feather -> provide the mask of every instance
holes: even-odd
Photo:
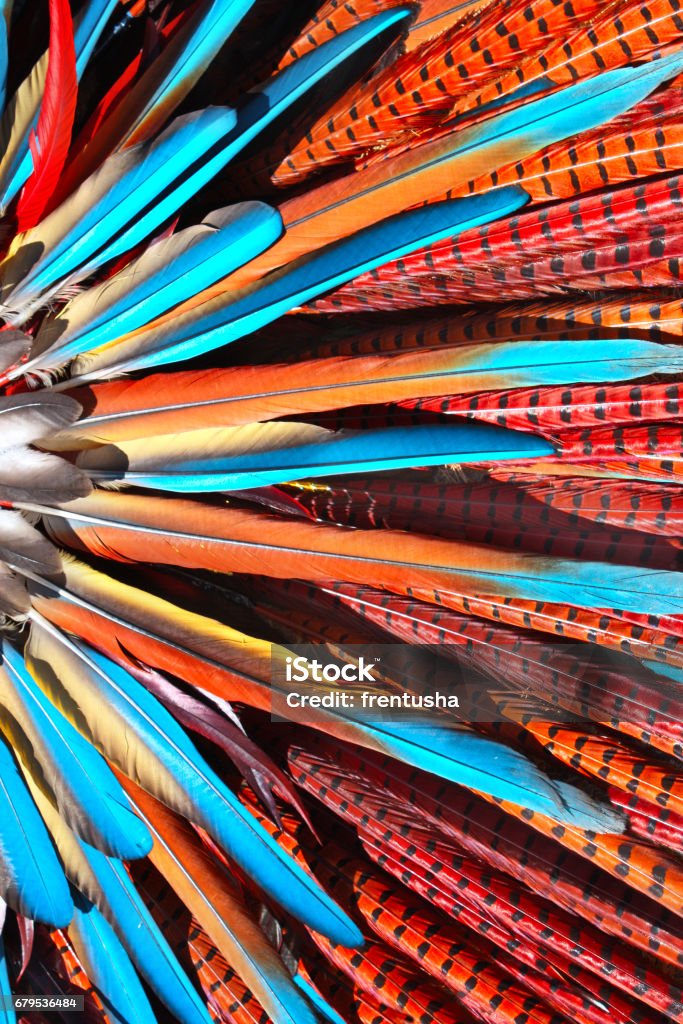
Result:
[[[0,22],[0,109],[4,110],[5,106],[8,65],[9,61],[8,42],[9,30],[10,12],[8,3],[3,3],[2,10],[2,18]]]
[[[44,439],[51,434],[67,427],[77,419],[81,411],[81,406],[69,396],[46,392],[38,394],[17,394],[0,398],[0,425],[2,429],[1,449],[24,446]]]
[[[82,894],[95,905],[114,930],[122,945],[144,980],[181,1024],[209,1024],[211,1019],[197,993],[177,961],[142,900],[122,863],[103,854],[79,840],[68,828],[49,802],[33,784],[32,792],[56,844],[70,880]]]
[[[337,1012],[324,998],[318,989],[311,981],[308,977],[305,977],[299,966],[299,968],[293,978],[294,983],[312,1004],[323,1019],[331,1024],[345,1024],[344,1020]]]
[[[27,918],[18,913],[16,916],[19,933],[21,950],[21,963],[17,975],[17,983],[21,978],[30,962],[33,951],[35,935],[35,923],[32,919]]]
[[[3,371],[12,368],[28,355],[33,340],[21,331],[9,329],[0,331],[0,380],[4,381],[6,379]]]
[[[254,996],[227,963],[212,941],[161,876],[149,862],[137,862],[135,866],[135,880],[137,887],[172,948],[181,961],[193,970],[213,1014],[220,1018],[224,1017],[235,1024],[269,1024],[269,1018]]]
[[[615,425],[674,420],[679,418],[681,391],[680,384],[668,382],[630,385],[576,386],[505,390],[501,392],[484,392],[466,396],[457,395],[435,399],[416,399],[404,404],[409,408],[464,416],[471,419],[552,436],[571,427],[589,428],[602,426],[606,421]]]
[[[570,5],[551,5],[544,0],[513,2],[488,5],[468,22],[466,33],[459,23],[391,63],[368,82],[357,83],[315,123],[275,171],[273,179],[277,184],[291,184],[331,163],[347,160],[375,146],[383,147],[403,134],[428,129],[453,107],[455,97],[471,91],[474,86],[498,77],[502,71],[519,63],[521,53],[529,55],[545,47],[553,35],[566,33],[596,11],[596,0],[581,0]]]
[[[20,570],[27,570],[41,575],[54,576],[59,573],[61,565],[58,553],[39,531],[28,522],[20,513],[4,510],[0,511],[0,560]]]
[[[123,99],[131,85],[136,81],[145,65],[145,57],[147,57],[144,46],[101,99],[73,142],[66,166],[49,206],[49,211],[64,200],[87,176],[85,161],[79,158],[85,149],[102,130],[106,120]],[[191,14],[193,8],[189,8],[157,29],[156,37],[162,47],[177,32]]]
[[[520,88],[534,84],[547,91],[588,76],[605,74],[607,69],[620,67],[645,56],[660,52],[669,44],[678,43],[680,30],[677,3],[669,0],[657,0],[645,9],[639,0],[617,1],[603,8],[600,16],[580,26],[566,37],[552,40],[540,54],[524,58],[516,68],[480,90],[474,90],[463,100],[456,101],[449,116],[484,110],[490,104],[499,104],[502,99],[513,99]]]
[[[11,987],[7,967],[5,952],[5,942],[0,934],[0,982],[3,986],[4,991],[9,992]],[[0,1012],[0,1018],[4,1024],[16,1024],[17,1020],[16,1014],[13,1007],[4,1002]]]
[[[72,465],[47,453],[37,451],[27,447],[16,447],[2,453],[2,467],[0,471],[0,490],[4,501],[12,502],[30,500],[50,501],[68,500],[89,494],[92,487],[87,475]]]
[[[279,70],[302,58],[305,54],[322,45],[330,39],[346,31],[355,25],[393,7],[400,6],[402,0],[356,0],[355,4],[341,2],[337,0],[328,0],[321,5],[288,48],[277,66]],[[413,18],[405,30],[410,34]]]
[[[25,231],[39,221],[55,188],[63,168],[71,140],[71,135],[76,108],[77,82],[76,58],[70,10],[68,0],[49,0],[50,39],[44,91],[36,128],[29,141],[33,165],[33,173],[24,186],[17,205],[16,214],[19,231]]]
[[[64,927],[72,917],[73,907],[64,875],[44,825],[4,739],[0,739],[0,799],[2,806],[0,837],[0,882],[2,889],[0,896],[17,912],[55,927]],[[0,671],[0,684],[5,691],[7,682]]]
[[[142,1015],[151,1024],[156,1020],[144,989],[127,953],[111,926],[93,903],[76,890],[72,889],[75,910],[68,932],[68,937],[89,978],[100,994],[112,1024],[127,1024]]]
[[[5,700],[12,716],[5,726],[5,732],[12,735],[15,749],[25,770],[31,774],[36,783],[57,806],[67,824],[83,839],[109,855],[130,859],[147,855],[151,848],[151,837],[145,827],[131,809],[129,801],[104,760],[45,697],[27,670],[22,659],[10,644],[5,644],[3,652],[3,667],[11,686],[5,690]]]
[[[190,825],[134,785],[121,779],[152,832],[155,843],[150,859],[213,941],[230,966],[234,968],[273,1020],[279,1024],[314,1024],[317,1018],[305,997],[300,994],[285,969],[283,964],[233,888],[234,884],[220,864],[206,852]]]
[[[188,681],[202,690],[268,710],[272,709],[271,692],[262,685],[270,676],[270,647],[217,622],[106,576],[67,556],[61,563],[68,590],[39,578],[30,583],[33,603],[53,623],[80,636],[116,660],[120,659],[122,647],[139,659]],[[437,602],[452,610],[488,620],[599,645],[652,661],[663,671],[683,663],[680,625],[672,617],[648,616],[639,613],[587,610],[555,604],[514,601],[510,599],[479,599],[441,591]],[[354,600],[365,601],[364,586],[334,584],[334,592],[346,593]],[[415,598],[435,604],[434,593],[417,591]]]
[[[106,482],[115,481],[174,492],[230,490],[262,486],[304,476],[310,478],[365,469],[375,471],[414,465],[438,465],[454,460],[461,463],[524,458],[553,453],[552,446],[540,440],[486,426],[417,426],[406,432],[400,429],[334,433],[310,425],[270,423],[242,427],[185,432],[155,443],[149,440],[89,450],[77,458],[77,465],[93,479]]]
[[[291,782],[277,766],[241,729],[238,719],[227,721],[223,709],[226,703],[216,696],[216,706],[222,707],[220,712],[203,701],[185,693],[160,673],[144,665],[123,649],[126,669],[152,693],[173,715],[182,725],[217,745],[235,764],[246,781],[262,801],[273,818],[277,820],[277,810],[274,792],[283,800],[291,804],[303,820],[313,829],[304,806]]]
[[[520,484],[526,494],[546,507],[557,508],[576,518],[628,528],[635,528],[643,532],[675,537],[683,536],[683,523],[681,519],[681,496],[679,490],[673,486],[623,481],[576,478],[569,477],[557,482],[555,486],[539,481],[534,477],[528,479],[515,477],[514,482]]]
[[[0,613],[16,620],[24,618],[30,609],[30,600],[23,579],[15,573],[4,563],[0,561]]]
[[[539,340],[486,344],[444,346],[386,355],[344,356],[286,364],[203,371],[186,371],[171,375],[145,377],[139,381],[113,382],[71,392],[89,412],[86,417],[49,440],[50,447],[78,447],[87,442],[105,443],[178,432],[179,421],[186,430],[264,421],[295,413],[300,416],[355,404],[407,400],[501,388],[575,384],[587,379],[610,380],[679,372],[682,356],[678,346],[624,338],[619,340],[621,359],[615,362],[609,345],[602,341],[575,341]]]
[[[683,850],[683,817],[635,795],[613,786],[608,789],[610,801],[625,812],[628,822],[629,832],[646,841],[679,853]]]
[[[121,668],[90,649],[77,646],[51,627],[36,629],[34,623],[27,652],[28,664],[69,717],[78,713],[78,727],[120,769],[176,809],[207,829],[242,869],[296,915],[306,918],[316,929],[354,945],[358,937],[354,926],[326,895],[281,854],[276,844],[247,820],[236,798],[203,760],[180,727],[155,698]],[[52,666],[56,663],[74,669],[82,678],[77,682],[73,675],[56,677]],[[97,717],[103,701],[108,702],[107,725]]]
[[[265,239],[275,237],[281,228],[277,212],[262,203],[248,203],[212,212],[200,224],[152,244],[143,254],[100,285],[80,293],[55,317],[44,320],[34,344],[32,358],[20,368],[23,374],[36,365],[42,370],[64,364],[79,353],[109,342],[130,330],[134,330],[220,277],[228,265],[235,265],[243,256],[248,236]]]
[[[680,227],[679,176],[638,185],[590,194],[540,210],[534,209],[484,228],[467,231],[363,275],[312,305],[318,311],[341,309],[348,303],[376,304],[373,295],[386,307],[407,279],[420,291],[445,275],[447,292],[455,299],[464,294],[469,303],[476,289],[493,291],[496,302],[505,293],[529,291],[531,298],[554,287],[579,287],[606,267],[614,271],[636,270],[637,247],[647,247],[643,264],[660,260],[670,238]],[[551,180],[565,157],[572,159],[569,195],[604,183],[607,178],[606,148],[610,132],[601,128],[594,138],[600,153],[585,149],[590,133],[566,146],[542,150],[521,175],[518,166],[510,176],[504,168],[497,172],[496,183],[519,180],[532,197],[544,201],[556,194]],[[635,132],[635,118],[624,118],[628,141],[622,157],[613,156],[633,171],[627,159],[633,151],[643,154],[643,141]],[[661,125],[653,126],[650,137],[659,162],[665,159]],[[578,174],[596,173],[596,180],[581,181]]]
[[[11,992],[11,986],[7,964],[7,960],[5,952],[5,945],[0,926],[0,988],[3,993],[7,994]],[[3,1024],[16,1024],[17,1018],[14,1009],[5,996],[2,1001],[2,1005],[0,1008],[0,1019]],[[5,908],[3,907],[1,924],[4,924]]]
[[[138,80],[117,109],[117,125],[106,124],[104,130],[109,141],[124,148],[148,139],[160,128],[188,94],[252,5],[253,0],[211,0],[198,8],[164,49],[162,54]],[[125,126],[123,136],[117,131],[118,124]]]
[[[102,353],[75,360],[74,372],[83,376],[125,371],[179,360],[231,342],[270,322],[300,302],[353,277],[362,270],[409,251],[428,240],[451,233],[455,228],[485,222],[526,203],[526,194],[516,188],[473,200],[440,204],[396,215],[323,248],[244,290],[236,297],[229,293],[181,315],[182,304],[174,321],[162,328],[153,320],[142,334],[120,342]]]
[[[566,601],[580,607],[619,607],[643,612],[676,613],[683,608],[680,579],[678,573],[514,554],[479,545],[473,546],[385,531],[351,531],[323,524],[279,520],[246,510],[198,508],[181,500],[146,498],[103,492],[48,512],[46,519],[51,535],[63,543],[99,553],[105,544],[110,557],[235,572],[256,572],[277,578],[332,579],[363,583],[371,566],[377,586],[403,593],[409,567],[411,587],[479,594],[497,594],[536,601]],[[193,514],[191,531],[186,524],[191,509]]]

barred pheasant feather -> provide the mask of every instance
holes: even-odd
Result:
[[[100,1024],[658,1024],[683,1021],[683,302],[683,13],[677,0],[306,0],[3,0],[0,30],[0,1020],[8,1024],[79,1020]]]

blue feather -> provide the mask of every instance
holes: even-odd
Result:
[[[0,1024],[16,1024],[17,1019],[16,1014],[10,1002],[12,989],[8,971],[3,934],[0,926]]]
[[[414,425],[407,429],[395,428],[336,434],[327,431],[319,441],[289,447],[278,446],[274,450],[230,456],[220,455],[220,437],[217,441],[217,453],[164,464],[164,454],[160,453],[158,471],[150,471],[91,469],[108,449],[86,453],[77,463],[95,479],[119,480],[140,486],[184,493],[205,491],[249,489],[298,479],[364,471],[371,472],[408,467],[526,458],[554,454],[552,444],[539,437],[484,424],[457,424],[453,425]]]
[[[331,1024],[348,1024],[337,1012],[305,978],[297,971],[293,977],[293,981],[302,992],[309,1000],[322,1017]]]
[[[5,104],[8,63],[9,56],[8,51],[8,28],[6,18],[6,4],[0,4],[0,110],[4,109]]]
[[[71,669],[92,682],[109,710],[113,730],[116,719],[123,723],[132,744],[133,736],[152,756],[158,767],[155,776],[137,780],[147,789],[156,786],[165,802],[207,830],[212,836],[254,881],[292,913],[335,942],[350,946],[360,943],[362,938],[357,928],[317,884],[278,845],[254,820],[231,791],[209,767],[177,722],[156,698],[122,668],[81,642],[73,642],[45,623],[44,629],[32,631],[27,654],[31,665],[41,661],[35,652],[61,645],[60,656]],[[175,786],[183,790],[182,802],[175,793]],[[68,688],[69,683],[62,671],[62,684]],[[117,751],[102,751],[113,759]],[[174,784],[164,784],[164,773]],[[131,770],[127,764],[120,764],[122,771]],[[143,758],[139,758],[139,767],[144,772]]]
[[[72,896],[75,909],[73,919],[68,930],[69,937],[90,980],[97,990],[106,1008],[108,1019],[114,1024],[136,1024],[141,1020],[154,1024],[156,1019],[144,989],[127,953],[112,927],[98,909],[76,889],[72,887]]]
[[[523,189],[513,186],[479,196],[438,203],[391,217],[321,250],[268,277],[266,281],[246,290],[243,298],[229,301],[222,296],[214,302],[205,303],[212,311],[203,313],[201,307],[160,328],[149,341],[155,348],[115,364],[113,369],[124,371],[173,362],[206,352],[235,340],[271,322],[295,306],[324,291],[346,282],[360,273],[407,254],[418,248],[467,229],[513,213],[529,200]],[[109,366],[117,358],[117,347],[108,354]],[[77,361],[75,369],[80,373],[80,365]]]
[[[77,839],[83,862],[82,869],[89,877],[87,881],[88,894],[111,926],[142,977],[181,1024],[210,1024],[211,1019],[204,1005],[155,922],[121,862],[108,857]]]
[[[47,924],[52,927],[65,927],[71,919],[73,906],[64,874],[43,821],[27,789],[19,770],[4,740],[0,737],[0,861],[2,865],[3,889],[2,896],[13,909],[25,916]]]
[[[199,8],[191,23],[182,29],[183,46],[178,47],[174,39],[169,52],[173,53],[175,59],[146,101],[135,122],[130,128],[131,133],[140,127],[148,116],[172,94],[174,108],[228,40],[235,28],[253,5],[254,0],[211,0]],[[149,71],[155,77],[154,65]]]
[[[348,718],[353,724],[357,742],[447,780],[525,807],[569,824],[598,831],[623,832],[623,824],[619,815],[585,797],[575,800],[573,787],[563,788],[547,776],[522,754],[504,745],[477,734],[466,727],[442,725],[433,719],[431,724],[402,721],[361,721],[351,712],[335,711],[335,716]]]
[[[80,80],[98,41],[110,17],[118,5],[119,0],[90,0],[83,7],[74,23],[74,45],[76,56],[76,66],[78,79]]]
[[[152,848],[152,838],[147,828],[132,810],[128,798],[102,757],[46,698],[28,671],[22,657],[6,642],[3,647],[4,665],[13,684],[16,699],[21,706],[20,726],[52,792],[64,819],[78,834],[111,855],[132,859],[146,856]]]
[[[206,218],[199,227],[189,229],[151,246],[146,253],[96,289],[84,293],[90,311],[94,291],[96,305],[87,322],[74,329],[71,320],[78,307],[78,297],[56,321],[47,320],[37,339],[37,345],[45,344],[50,347],[18,369],[22,374],[36,365],[43,369],[60,365],[82,352],[131,332],[212,284],[243,263],[246,252],[265,248],[281,234],[282,224],[278,212],[262,203],[250,202],[215,211]],[[118,280],[127,289],[122,293],[115,291]],[[57,340],[48,344],[57,333]]]

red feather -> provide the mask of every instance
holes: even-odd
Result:
[[[49,0],[50,30],[49,53],[45,87],[36,130],[31,136],[30,143],[34,169],[21,194],[16,213],[19,231],[25,231],[39,222],[58,184],[70,145],[76,107],[78,85],[72,19],[68,0]]]

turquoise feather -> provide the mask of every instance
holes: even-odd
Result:
[[[366,722],[356,721],[354,727],[360,738],[364,735],[368,737],[371,748],[447,780],[517,804],[577,827],[601,831],[621,832],[624,828],[619,815],[584,797],[583,802],[570,803],[573,792],[564,794],[562,788],[548,777],[523,755],[511,748],[458,726],[385,721]]]
[[[139,130],[149,116],[173,94],[183,96],[208,65],[214,59],[230,37],[236,27],[254,4],[254,0],[211,0],[202,5],[186,31],[182,30],[184,46],[176,47],[176,59],[161,82],[157,86],[153,94],[148,97],[134,124],[130,126],[131,132]]]
[[[9,1001],[12,990],[7,964],[4,941],[1,929],[4,922],[4,911],[2,915],[3,920],[0,926],[0,1024],[16,1024],[17,1020],[16,1014]]]
[[[94,903],[115,932],[123,947],[144,980],[181,1024],[211,1024],[211,1019],[202,1001],[172,951],[130,878],[124,865],[118,860],[109,858],[78,839],[78,843],[82,857],[82,885],[89,890],[87,895]]]
[[[91,468],[106,461],[109,447],[84,453],[77,463],[96,480],[121,481],[140,486],[183,493],[207,491],[248,489],[300,479],[363,471],[380,471],[414,466],[440,465],[450,462],[464,463],[491,460],[522,459],[553,454],[554,448],[542,438],[487,425],[458,424],[454,425],[413,425],[408,429],[395,428],[339,433],[327,432],[316,442],[226,457],[220,453],[220,437],[216,442],[216,450],[203,457],[174,460],[165,465],[162,452],[157,471],[114,470]],[[115,459],[119,449],[113,445],[111,449]]]
[[[79,329],[70,329],[71,306],[55,321],[47,321],[36,342],[39,349],[57,336],[48,349],[19,368],[22,374],[36,365],[43,369],[61,365],[89,348],[105,344],[126,333],[131,332],[212,284],[242,264],[246,253],[266,246],[280,235],[282,228],[281,219],[277,211],[260,202],[252,202],[225,208],[209,215],[200,225],[153,244],[143,255],[97,289],[96,306],[92,318]],[[119,280],[126,289],[122,294],[113,292]],[[86,295],[89,301],[93,290]]]
[[[330,1024],[346,1024],[346,1022],[326,1000],[321,995],[319,991],[315,988],[297,971],[293,977],[294,983],[309,1000],[319,1013],[322,1019]]]
[[[73,906],[64,874],[42,819],[26,787],[19,769],[4,740],[0,738],[0,863],[2,867],[3,887],[2,897],[16,912],[53,927],[65,927],[71,919]]]
[[[311,297],[345,282],[363,272],[461,231],[513,213],[527,202],[528,196],[521,188],[511,186],[481,196],[438,203],[389,218],[321,250],[268,277],[264,282],[245,290],[244,298],[231,302],[221,296],[217,302],[207,303],[213,311],[202,314],[202,308],[180,316],[173,323],[162,326],[146,344],[154,348],[116,363],[117,349],[95,359],[99,371],[106,361],[107,372],[124,372],[149,366],[166,364],[200,354],[235,340],[265,325]],[[76,361],[74,371],[87,378],[88,357]]]
[[[152,838],[146,827],[132,810],[127,797],[103,758],[47,699],[30,675],[21,656],[7,643],[3,646],[4,665],[13,685],[16,699],[21,705],[24,717],[21,723],[29,743],[64,819],[77,834],[110,855],[131,859],[147,856],[152,847]]]
[[[77,270],[82,275],[90,273],[109,258],[107,248],[112,239],[133,222],[139,223],[141,211],[150,206],[159,213],[151,227],[157,226],[166,219],[167,214],[159,197],[181,177],[231,130],[236,117],[232,110],[217,107],[176,119],[171,126],[150,144],[143,144],[109,158],[81,187],[75,195],[22,237],[22,249],[41,244],[41,238],[56,223],[60,231],[70,204],[82,197],[77,206],[78,219],[63,230],[60,240],[41,255],[19,283],[3,299],[17,309],[64,279],[70,279]],[[12,259],[5,273],[12,270]],[[174,213],[179,207],[175,206],[168,213]]]
[[[135,1024],[140,1020],[154,1024],[156,1019],[138,975],[125,949],[114,930],[96,906],[73,887],[72,896],[75,909],[73,918],[68,930],[69,937],[90,980],[97,990],[106,1008],[108,1019],[114,1024]]]

